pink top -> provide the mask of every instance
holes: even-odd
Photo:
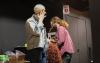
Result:
[[[62,55],[66,52],[71,53],[71,54],[75,52],[74,50],[73,43],[68,31],[65,27],[61,26],[57,26],[57,30],[56,35],[58,42],[58,44],[62,44],[60,43],[64,42],[64,44],[61,49],[61,55]]]

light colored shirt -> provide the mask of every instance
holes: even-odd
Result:
[[[31,47],[35,48],[39,47],[44,48],[47,42],[46,32],[46,28],[42,25],[45,25],[41,22],[37,21],[34,17],[34,14],[32,17],[28,19],[26,23],[29,24],[29,25],[32,30],[33,35],[38,35],[39,36],[39,40],[37,41],[33,41],[34,42],[31,44],[31,43],[29,44],[31,45],[34,44],[35,44],[35,42],[38,42],[38,45],[35,45]],[[28,41],[30,42],[33,42],[32,41],[30,41],[31,39]],[[31,38],[34,39],[34,37]],[[31,34],[31,36],[32,36],[32,35]],[[29,46],[29,47],[30,47],[31,46]]]

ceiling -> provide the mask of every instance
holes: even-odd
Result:
[[[88,11],[89,9],[89,0],[32,0],[35,1],[48,1],[52,3],[53,2],[57,4],[58,2],[62,2],[64,4],[69,4],[71,7],[80,11]]]
[[[55,3],[56,4],[62,2],[64,4],[69,4],[71,7],[80,11],[85,11],[89,10],[89,0],[18,0],[21,1],[24,3],[26,2],[27,4],[33,2],[33,3],[37,1],[38,2],[43,2],[41,3],[45,2],[48,3],[49,1],[49,4],[52,3],[50,4]]]

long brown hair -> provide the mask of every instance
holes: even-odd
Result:
[[[66,27],[64,28],[68,28],[69,25],[66,20],[61,20],[61,26]]]
[[[59,17],[55,16],[51,19],[51,25],[55,23],[57,23],[61,25],[61,19]]]
[[[69,25],[66,20],[62,19],[58,18],[60,17],[54,16],[51,20],[51,25],[55,23],[57,23],[61,26],[62,26],[66,28],[68,28]]]

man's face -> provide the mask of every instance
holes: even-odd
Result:
[[[46,14],[46,10],[44,8],[41,12],[41,14],[45,16]]]
[[[40,9],[38,13],[36,14],[37,18],[39,21],[43,21],[46,16],[46,12],[45,9]]]

